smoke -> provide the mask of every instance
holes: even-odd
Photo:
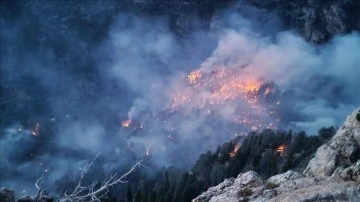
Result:
[[[337,36],[326,44],[316,45],[309,43],[294,33],[282,30],[281,23],[274,13],[248,6],[233,8],[215,13],[208,25],[212,29],[203,29],[204,20],[191,15],[177,25],[187,22],[191,24],[189,34],[179,36],[173,29],[174,24],[169,17],[157,17],[121,10],[116,3],[103,3],[82,4],[75,2],[67,5],[29,3],[25,4],[18,3],[12,8],[19,11],[12,15],[5,13],[1,18],[1,69],[2,73],[1,120],[1,185],[15,189],[21,195],[35,192],[33,184],[43,173],[47,173],[47,184],[51,190],[58,190],[74,181],[79,173],[79,168],[101,151],[93,169],[99,174],[88,177],[99,178],[113,172],[122,172],[138,159],[146,159],[158,167],[174,165],[178,167],[189,168],[199,154],[235,137],[253,130],[268,128],[304,130],[310,134],[315,134],[321,127],[341,124],[347,114],[357,107],[360,102],[358,80],[360,73],[359,33]],[[129,125],[123,126],[122,121],[128,121]]]

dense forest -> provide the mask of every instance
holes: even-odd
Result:
[[[329,140],[336,132],[336,127],[325,127],[320,129],[317,135],[309,136],[304,132],[296,133],[292,131],[281,131],[266,129],[261,132],[250,132],[246,137],[238,137],[218,147],[215,152],[208,151],[200,156],[190,171],[186,172],[180,170],[173,167],[164,168],[158,172],[150,174],[148,173],[151,168],[151,161],[149,161],[147,167],[138,171],[138,173],[134,173],[135,181],[129,181],[126,194],[120,201],[151,202],[183,202],[190,201],[198,195],[210,187],[218,184],[227,178],[235,177],[240,173],[252,170],[260,174],[263,179],[289,170],[302,171],[313,156],[317,148]],[[110,201],[118,201],[120,200],[112,197]]]

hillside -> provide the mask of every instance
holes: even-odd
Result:
[[[295,133],[291,131],[265,130],[261,132],[251,132],[245,137],[239,137],[218,147],[213,153],[209,151],[201,155],[193,166],[190,172],[185,172],[172,167],[164,169],[159,173],[152,177],[145,177],[140,183],[134,196],[135,202],[149,202],[154,201],[161,202],[172,201],[176,202],[189,201],[198,194],[212,186],[216,185],[221,182],[226,178],[235,177],[240,173],[254,170],[259,173],[259,177],[265,179],[271,176],[287,171],[291,169],[300,172],[304,170],[309,161],[313,156],[318,147],[325,143],[335,134],[336,130],[333,126],[326,128],[322,128],[316,136],[309,136],[305,132]]]
[[[360,181],[360,109],[357,109],[348,117],[343,125],[331,139],[317,150],[314,157],[309,163],[303,173],[291,171],[273,176],[263,181],[256,172],[250,171],[240,174],[235,178],[226,179],[225,181],[203,193],[191,201],[196,202],[210,202],[245,201],[295,201],[299,202],[326,201],[350,201],[355,202],[360,200],[360,189],[359,185]]]

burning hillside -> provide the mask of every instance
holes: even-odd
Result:
[[[174,78],[164,90],[166,92],[170,91],[167,98],[167,105],[158,111],[147,111],[142,109],[141,105],[134,105],[129,111],[128,119],[124,120],[121,124],[125,131],[131,134],[130,141],[137,152],[146,150],[146,156],[149,156],[149,145],[151,145],[152,154],[151,157],[156,158],[169,159],[169,161],[179,160],[187,155],[178,156],[179,150],[179,145],[185,144],[192,152],[194,146],[199,147],[191,143],[195,140],[203,142],[204,149],[208,149],[215,148],[216,145],[226,139],[245,134],[251,130],[261,130],[267,128],[271,128],[276,129],[279,121],[277,110],[280,105],[278,90],[274,84],[267,83],[247,73],[241,68],[228,68],[223,67],[210,71],[206,71],[199,69],[181,77]],[[233,154],[229,154],[231,157],[235,155],[236,150]],[[181,150],[180,152],[184,154],[185,150]],[[152,141],[148,142],[151,136]],[[142,152],[138,155],[144,155]]]
[[[277,107],[280,103],[280,100],[270,99],[265,99],[276,92],[276,88],[272,85],[266,84],[248,74],[244,73],[241,68],[235,69],[225,68],[224,67],[208,72],[203,72],[199,70],[191,71],[181,87],[176,89],[172,94],[169,101],[169,108],[173,111],[180,111],[186,113],[202,110],[210,115],[213,112],[222,114],[219,110],[226,108],[226,115],[230,116],[231,121],[241,125],[248,126],[253,130],[264,128],[272,128],[276,127],[277,121],[275,116]]]

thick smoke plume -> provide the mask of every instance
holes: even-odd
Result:
[[[294,33],[282,30],[276,15],[251,7],[245,17],[228,10],[214,14],[208,29],[203,29],[202,20],[194,16],[186,18],[192,32],[182,37],[171,29],[171,21],[167,18],[144,16],[117,8],[115,4],[105,3],[58,5],[54,3],[39,4],[35,2],[19,6],[20,12],[15,16],[3,15],[1,19],[1,86],[2,90],[1,105],[3,112],[1,116],[1,186],[7,186],[25,194],[34,193],[36,179],[46,172],[49,189],[56,190],[73,181],[79,173],[79,167],[101,152],[94,171],[99,178],[110,173],[123,171],[138,159],[148,159],[151,163],[160,166],[174,166],[189,168],[200,153],[214,149],[220,144],[250,131],[270,128],[304,130],[313,135],[323,126],[339,125],[346,115],[360,104],[360,90],[358,80],[360,76],[360,33],[337,36],[326,44],[316,45],[309,43]],[[265,16],[259,20],[253,16]]]

